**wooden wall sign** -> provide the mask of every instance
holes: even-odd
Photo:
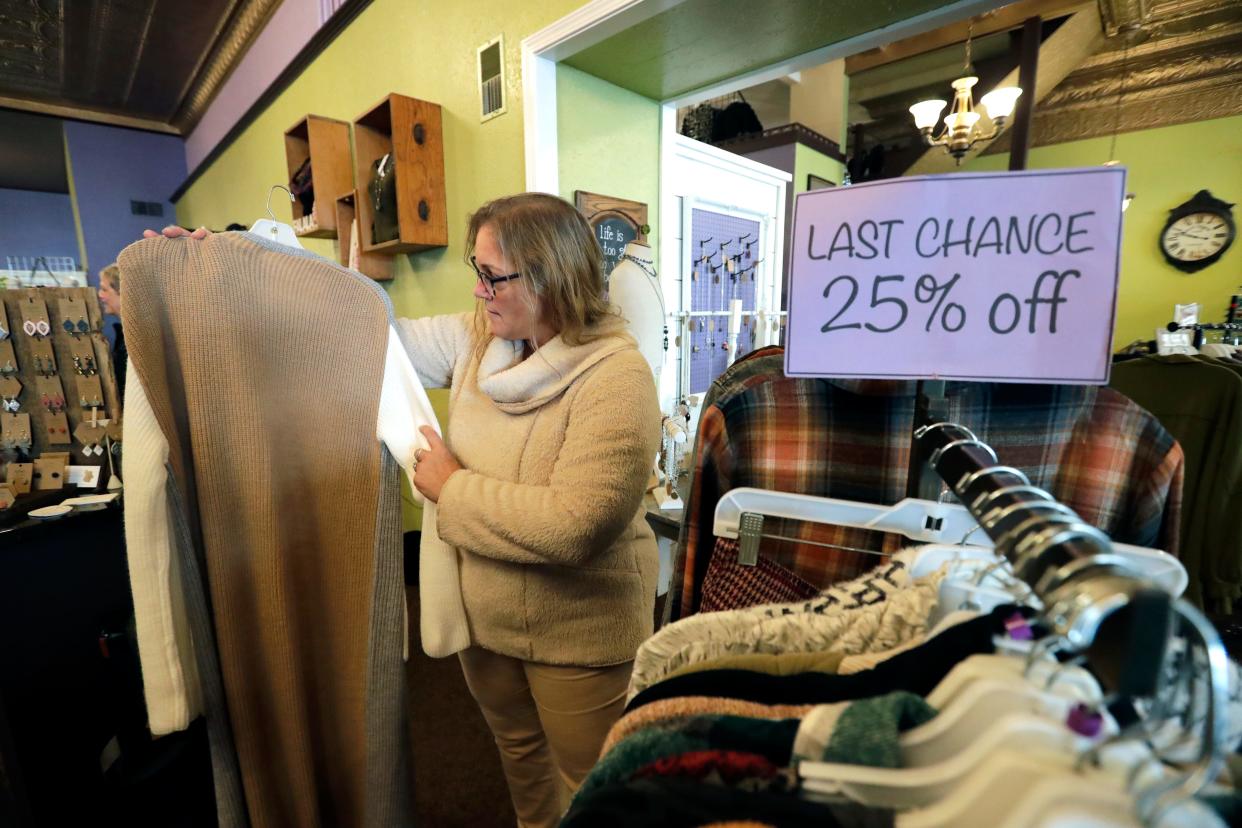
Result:
[[[604,274],[606,279],[623,255],[625,247],[631,241],[646,242],[650,228],[648,224],[648,206],[644,203],[610,197],[584,191],[575,191],[575,206],[587,219],[603,252],[604,260]]]

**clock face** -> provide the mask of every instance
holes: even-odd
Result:
[[[1215,213],[1207,212],[1196,212],[1178,219],[1166,228],[1161,239],[1163,248],[1172,258],[1187,262],[1196,262],[1217,254],[1227,246],[1229,241],[1229,228],[1225,218]]]

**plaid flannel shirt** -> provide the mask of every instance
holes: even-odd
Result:
[[[784,377],[782,348],[767,348],[734,365],[714,383],[705,400],[696,438],[691,481],[665,613],[665,622],[699,612],[700,589],[713,547],[712,529],[717,501],[725,491],[744,486],[890,505],[906,496],[916,412],[917,384],[912,381],[849,381]],[[950,382],[946,384],[945,419],[967,426],[996,451],[1001,463],[1022,469],[1032,481],[1119,542],[1158,547],[1175,554],[1184,462],[1180,446],[1152,415],[1116,391],[1101,387]],[[798,539],[793,541],[762,540],[760,553],[819,587],[856,576],[877,563],[876,553],[890,554],[910,542],[900,536],[853,528],[768,518],[763,532]],[[820,548],[801,541],[828,543],[856,550]]]

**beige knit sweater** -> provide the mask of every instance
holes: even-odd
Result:
[[[473,644],[504,655],[547,664],[597,666],[632,660],[639,644],[651,634],[659,554],[640,501],[659,442],[659,409],[651,370],[628,335],[609,336],[581,346],[569,346],[558,336],[529,358],[520,361],[521,344],[494,338],[480,361],[473,356],[469,314],[401,320],[413,364],[427,387],[451,387],[447,443],[465,469],[450,476],[439,499],[438,528],[443,540],[458,550],[464,600]]]

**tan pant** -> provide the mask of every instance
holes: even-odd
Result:
[[[519,824],[523,828],[555,827],[568,804],[569,795],[576,790],[598,758],[606,734],[622,713],[633,662],[598,668],[543,665],[503,656],[474,646],[458,654],[467,684],[494,736]]]

